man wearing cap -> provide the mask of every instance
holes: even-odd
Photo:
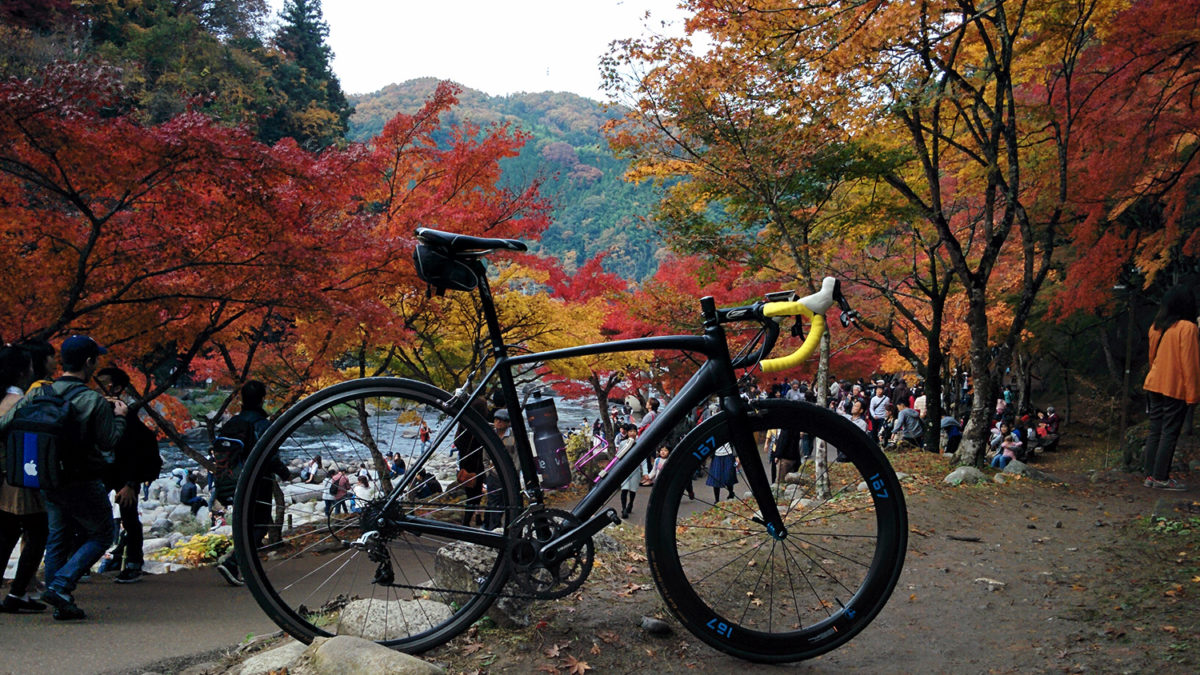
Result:
[[[493,415],[493,423],[494,429],[501,440],[512,461],[514,466],[519,468],[515,439],[512,434],[510,414],[506,408],[498,408]]]
[[[113,462],[113,451],[125,430],[126,404],[119,399],[107,399],[98,392],[78,385],[85,385],[97,370],[99,357],[108,351],[89,337],[76,334],[66,339],[59,350],[63,375],[51,384],[55,392],[69,401],[72,421],[79,425],[83,447],[76,449],[74,464],[64,467],[65,479],[60,487],[42,490],[47,503],[49,531],[45,557],[46,590],[41,600],[55,607],[54,618],[58,620],[73,620],[85,618],[85,614],[75,603],[71,594],[82,576],[102,557],[112,538],[112,512],[103,478],[107,466]],[[0,422],[0,432],[4,432],[14,412],[10,411]],[[27,396],[13,408],[18,409],[32,398]]]

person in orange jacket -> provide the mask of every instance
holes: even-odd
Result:
[[[1186,484],[1169,476],[1177,442],[1189,404],[1200,402],[1200,329],[1196,326],[1197,312],[1194,295],[1188,287],[1176,286],[1167,292],[1149,332],[1150,369],[1143,386],[1147,395],[1150,426],[1144,450],[1145,487],[1185,491]]]

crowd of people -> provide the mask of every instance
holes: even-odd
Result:
[[[831,377],[827,386],[827,405],[870,436],[886,450],[929,449],[926,431],[929,427],[927,398],[921,380],[911,385],[902,376],[846,381]],[[1012,386],[1004,385],[992,418],[990,450],[987,457],[992,466],[1003,468],[1013,459],[1029,460],[1036,448],[1056,450],[1060,436],[1061,419],[1052,405],[1043,409],[1031,408],[1017,414]],[[965,385],[956,394],[954,404],[936,420],[940,436],[939,449],[944,454],[955,454],[961,442],[965,420],[953,414],[953,410],[969,410],[971,392],[966,380],[961,378]],[[809,383],[798,379],[786,380],[780,379],[765,387],[752,386],[747,392],[749,398],[780,398],[815,403],[818,397]],[[775,470],[781,462],[795,461],[788,446],[777,453]],[[801,439],[799,450],[801,459],[811,456],[811,444]]]

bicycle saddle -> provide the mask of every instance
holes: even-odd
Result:
[[[436,230],[428,228],[418,228],[415,233],[417,238],[421,243],[452,254],[457,253],[470,253],[481,254],[494,250],[506,250],[522,252],[527,250],[526,244],[518,240],[494,238],[484,238]]]

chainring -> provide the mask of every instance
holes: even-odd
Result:
[[[581,587],[588,577],[593,566],[595,547],[590,537],[583,541],[558,563],[546,563],[538,554],[544,545],[581,524],[580,520],[570,512],[553,509],[540,509],[523,514],[508,529],[513,536],[507,552],[513,567],[513,580],[524,592],[537,599],[555,599],[565,597]]]

